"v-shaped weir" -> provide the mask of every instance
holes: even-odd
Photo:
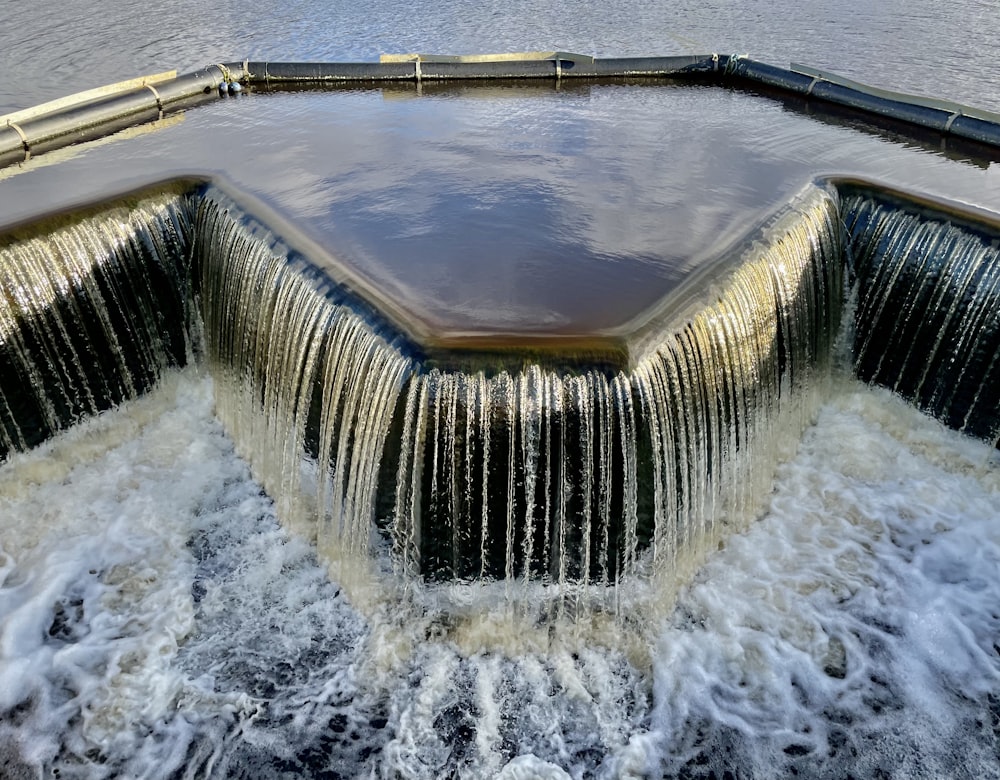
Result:
[[[332,556],[365,555],[379,526],[394,547],[393,561],[406,573],[441,579],[539,579],[544,582],[613,582],[640,566],[681,568],[692,552],[712,545],[724,528],[738,528],[760,511],[779,452],[794,445],[822,394],[830,346],[840,312],[840,242],[835,199],[819,188],[767,229],[759,245],[724,279],[717,295],[679,328],[645,337],[656,345],[632,365],[613,370],[567,369],[530,361],[490,370],[423,370],[417,350],[367,318],[342,291],[287,256],[255,222],[233,218],[235,205],[213,189],[198,203],[195,264],[205,325],[207,361],[217,379],[219,414],[292,524]],[[302,453],[319,465],[303,476]]]
[[[431,579],[617,583],[634,574],[680,581],[725,534],[743,527],[763,510],[776,464],[789,455],[826,393],[845,297],[844,269],[859,298],[851,322],[858,376],[891,387],[955,427],[989,440],[998,437],[998,233],[990,224],[855,184],[812,186],[768,222],[740,250],[676,292],[613,348],[574,354],[555,350],[436,351],[389,312],[360,295],[350,277],[285,242],[217,185],[194,181],[140,193],[81,214],[14,230],[0,241],[4,296],[0,320],[0,443],[6,452],[33,446],[53,432],[147,389],[165,367],[197,357],[214,377],[218,415],[278,507],[279,516],[339,565],[383,555],[401,574]]]

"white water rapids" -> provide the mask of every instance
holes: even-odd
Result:
[[[558,628],[548,634],[494,619],[481,631],[423,607],[413,593],[355,610],[306,544],[278,527],[272,508],[213,415],[211,380],[193,368],[171,373],[148,395],[77,426],[0,468],[0,777],[112,778],[265,777],[525,778],[774,776],[997,777],[1000,719],[1000,463],[995,449],[944,428],[884,391],[847,381],[835,389],[791,461],[780,467],[767,514],[745,532],[728,537],[665,614],[655,608],[656,593],[642,595],[650,611],[626,616],[617,631]]]

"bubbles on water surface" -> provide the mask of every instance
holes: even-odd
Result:
[[[277,778],[287,777],[502,778],[854,776],[918,777],[997,776],[1000,697],[998,650],[1000,578],[1000,471],[995,450],[947,431],[887,395],[854,385],[837,392],[777,480],[769,514],[744,534],[730,537],[683,591],[673,612],[640,630],[623,623],[620,641],[588,641],[585,631],[514,651],[511,637],[457,641],[443,616],[424,613],[402,596],[362,615],[317,561],[309,546],[279,528],[271,506],[213,417],[210,380],[188,370],[170,376],[156,392],[76,428],[0,468],[0,769],[10,777]],[[637,643],[646,647],[646,662],[630,650]]]
[[[945,430],[886,393],[854,388],[836,396],[804,439],[798,456],[780,470],[769,515],[745,535],[729,539],[726,550],[709,562],[682,596],[672,625],[663,633],[657,657],[653,720],[660,725],[666,773],[690,777],[721,777],[725,768],[740,767],[740,776],[881,777],[997,776],[998,737],[997,687],[1000,664],[995,640],[1000,621],[995,605],[998,589],[1000,482],[995,451]]]

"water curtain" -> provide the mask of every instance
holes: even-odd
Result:
[[[1000,435],[1000,231],[985,224],[969,224],[960,218],[907,205],[875,192],[852,194],[845,202],[853,271],[858,287],[854,355],[856,372],[861,379],[888,387],[953,428],[995,443]]]
[[[585,580],[608,583],[636,570],[645,555],[653,567],[685,568],[688,555],[711,546],[723,528],[740,528],[758,512],[767,493],[778,454],[797,440],[824,391],[830,344],[840,313],[840,240],[835,199],[820,191],[774,227],[726,282],[717,297],[675,331],[666,331],[658,347],[629,372],[607,375],[593,371],[567,375],[534,364],[519,372],[494,375],[434,372],[413,377],[408,391],[402,453],[396,487],[394,534],[410,569],[451,578],[535,578],[556,583]]]
[[[349,299],[303,257],[293,256],[264,227],[252,222],[221,194],[212,190],[199,204],[194,264],[203,316],[207,363],[216,383],[217,413],[273,499],[283,520],[336,560],[367,557],[376,529],[375,507],[381,459],[399,393],[414,364],[383,330],[374,326],[357,299]]]
[[[632,378],[634,392],[640,397],[651,465],[651,537],[655,572],[685,576],[726,533],[738,531],[764,510],[777,464],[792,455],[803,432],[828,394],[832,352],[842,309],[842,235],[835,196],[817,189],[775,223],[747,255],[712,304],[705,307],[640,363]]]
[[[562,584],[585,581],[609,584],[642,568],[686,569],[692,554],[712,547],[722,530],[740,528],[760,511],[778,456],[794,445],[824,392],[830,345],[839,318],[841,245],[835,197],[819,188],[772,227],[710,301],[629,372],[573,371],[529,363],[519,371],[422,371],[403,343],[359,313],[353,301],[260,229],[216,197],[205,198],[199,207],[197,252],[208,359],[217,383],[218,413],[290,523],[336,559],[367,552],[383,528],[401,573],[445,580],[523,579]]]
[[[645,324],[627,367],[573,368],[533,360],[504,370],[427,368],[417,347],[370,306],[283,242],[214,185],[135,196],[83,215],[10,233],[0,247],[4,307],[0,316],[0,445],[6,451],[29,448],[61,428],[145,391],[166,367],[199,357],[216,381],[217,413],[287,523],[341,568],[381,560],[404,580],[501,581],[558,586],[618,586],[637,575],[681,582],[724,535],[744,527],[764,509],[776,464],[790,455],[826,394],[843,305],[845,256],[856,291],[854,359],[861,379],[886,384],[955,427],[981,437],[997,437],[1000,263],[992,229],[952,219],[873,192],[813,187],[773,218],[725,269]]]
[[[186,363],[190,350],[187,338],[188,300],[186,264],[192,233],[186,196],[173,190],[149,198],[121,203],[68,224],[45,223],[28,236],[16,232],[0,245],[0,459],[11,451],[27,449],[85,417],[94,415],[152,387],[164,367]]]

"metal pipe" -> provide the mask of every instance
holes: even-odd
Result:
[[[739,56],[703,55],[599,59],[560,51],[522,54],[468,56],[394,55],[375,63],[236,62],[210,66],[203,70],[168,79],[164,74],[133,81],[81,94],[81,100],[64,99],[51,111],[30,110],[0,117],[0,167],[29,159],[31,155],[105,135],[127,126],[141,123],[213,95],[221,83],[288,84],[361,83],[515,79],[694,78],[741,87],[753,84],[837,105],[1000,148],[1000,115],[952,103],[882,90],[801,66],[784,69]]]
[[[201,71],[139,87],[131,86],[92,99],[90,91],[79,102],[71,97],[60,101],[59,107],[47,113],[21,112],[0,117],[0,166],[27,160],[33,155],[107,135],[120,129],[161,117],[166,112],[188,105],[212,94],[224,77],[224,67],[212,66]]]

